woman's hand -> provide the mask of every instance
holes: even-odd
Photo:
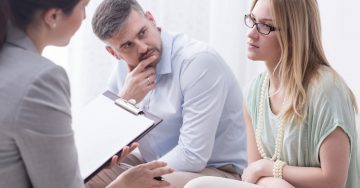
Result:
[[[250,164],[249,165],[244,171],[242,175],[242,179],[243,181],[255,184],[261,177],[271,177],[274,175],[272,174],[274,163],[272,160],[266,159],[261,159],[259,160],[254,162]]]
[[[128,146],[123,147],[122,151],[120,156],[116,155],[113,156],[111,162],[111,163],[108,168],[112,168],[115,165],[117,165],[129,155],[127,154],[129,154],[139,146],[139,144],[137,143],[132,143],[130,147]]]
[[[153,178],[156,177],[171,173],[175,170],[165,166],[168,165],[164,162],[154,161],[148,163],[142,164],[129,169],[124,172],[115,179],[107,188],[120,188],[124,187],[129,188],[159,188],[168,187],[170,184],[164,180],[160,181]]]

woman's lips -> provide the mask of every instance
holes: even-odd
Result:
[[[252,43],[248,43],[248,48],[260,48],[258,46]]]

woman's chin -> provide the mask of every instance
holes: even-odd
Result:
[[[249,60],[255,61],[259,61],[259,58],[255,56],[252,54],[248,53],[247,57],[248,57]]]
[[[66,39],[62,40],[59,40],[55,42],[52,44],[51,45],[58,47],[63,47],[67,46],[70,42],[70,39]]]

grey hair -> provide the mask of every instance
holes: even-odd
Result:
[[[99,38],[104,41],[110,38],[115,34],[119,32],[123,24],[129,15],[132,9],[144,15],[144,12],[142,8],[136,0],[104,0],[97,8],[94,15],[92,19],[92,27],[93,31],[97,36]]]

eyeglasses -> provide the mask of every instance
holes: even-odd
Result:
[[[264,35],[268,35],[270,32],[275,31],[278,29],[274,27],[267,24],[261,23],[256,23],[254,19],[249,15],[245,15],[244,20],[246,26],[250,28],[253,28],[256,24],[256,28],[258,32]]]

